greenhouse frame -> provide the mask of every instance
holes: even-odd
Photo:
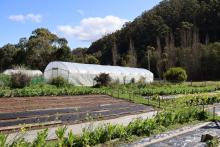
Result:
[[[94,80],[94,78],[102,73],[110,74],[108,75],[112,78],[112,82],[117,82],[123,84],[131,83],[131,81],[133,81],[137,82],[141,80],[145,83],[149,83],[153,82],[154,77],[152,72],[148,70],[140,68],[121,67],[119,66],[100,65],[92,64],[85,64],[69,62],[55,61],[54,62],[50,62],[47,66],[44,72],[44,78],[47,82],[48,81],[59,76],[63,77],[65,79],[70,83],[76,86],[93,86],[97,83]]]

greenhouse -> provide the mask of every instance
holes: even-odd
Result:
[[[111,66],[107,65],[107,66],[102,65],[88,64],[84,64],[68,62],[62,62],[56,61],[48,64],[44,72],[44,77],[46,81],[48,81],[56,77],[60,76],[67,80],[70,83],[77,86],[93,86],[96,84],[94,80],[95,77],[102,73],[104,73],[109,74],[112,80],[112,82],[118,82],[122,84],[129,83],[133,81],[137,82],[141,80],[142,82],[149,83],[153,82],[153,73],[148,70],[140,68],[121,67],[119,66]]]
[[[19,69],[8,69],[4,71],[3,74],[7,75],[18,74],[19,73],[24,74],[30,77],[38,77],[43,75],[43,73],[39,70],[33,70]]]

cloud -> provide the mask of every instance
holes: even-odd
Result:
[[[8,18],[9,20],[17,22],[23,22],[23,23],[27,21],[31,21],[36,23],[40,23],[42,20],[42,16],[40,14],[36,14],[28,13],[30,14],[22,15],[24,14],[14,15],[10,15]]]
[[[83,10],[82,9],[78,9],[77,12],[78,13],[83,16],[85,14]]]
[[[61,25],[57,27],[59,32],[63,33],[65,36],[70,37],[74,37],[80,40],[81,41],[87,41],[91,42],[96,40],[109,33],[111,33],[121,28],[127,20],[126,19],[122,19],[118,17],[114,16],[107,16],[105,17],[94,17],[86,18],[81,20],[80,25],[76,26],[66,25]]]

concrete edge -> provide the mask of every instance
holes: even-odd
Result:
[[[153,118],[157,113],[157,111],[151,111],[145,113],[129,115],[116,118],[112,119],[97,121],[88,122],[84,123],[71,125],[67,125],[67,130],[66,135],[71,130],[73,131],[74,135],[81,135],[83,131],[83,129],[85,129],[89,128],[94,129],[100,126],[103,126],[107,124],[117,125],[121,125],[126,126],[131,122],[136,119],[140,118],[145,119]],[[7,143],[9,143],[9,144],[21,136],[27,141],[33,141],[36,137],[38,132],[42,131],[44,129],[41,129],[37,130],[32,130],[22,133],[21,132],[11,133],[8,134]],[[59,127],[63,127],[61,126],[57,127],[48,128],[48,136],[47,140],[52,140],[56,139],[56,135],[55,132]]]

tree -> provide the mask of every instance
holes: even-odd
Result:
[[[100,62],[99,61],[95,56],[91,55],[86,55],[86,62],[84,63],[93,64],[99,64]]]
[[[68,57],[66,57],[70,52],[70,48],[68,48],[66,39],[62,38],[58,38],[55,34],[52,33],[48,30],[44,28],[38,28],[32,32],[32,34],[29,38],[29,40],[27,44],[27,51],[26,60],[26,64],[30,65],[31,67],[37,69],[44,70],[44,69],[48,63],[52,61],[57,59],[59,60],[63,60],[68,61]]]
[[[15,60],[17,53],[18,55],[19,49],[14,46],[16,45],[8,44],[6,45],[1,48],[0,49],[0,70],[3,71],[1,70],[7,69],[11,67],[12,67],[13,64],[15,64]]]
[[[114,66],[117,65],[117,61],[118,57],[117,48],[116,42],[114,40],[113,46],[111,51],[112,53],[112,62]]]

